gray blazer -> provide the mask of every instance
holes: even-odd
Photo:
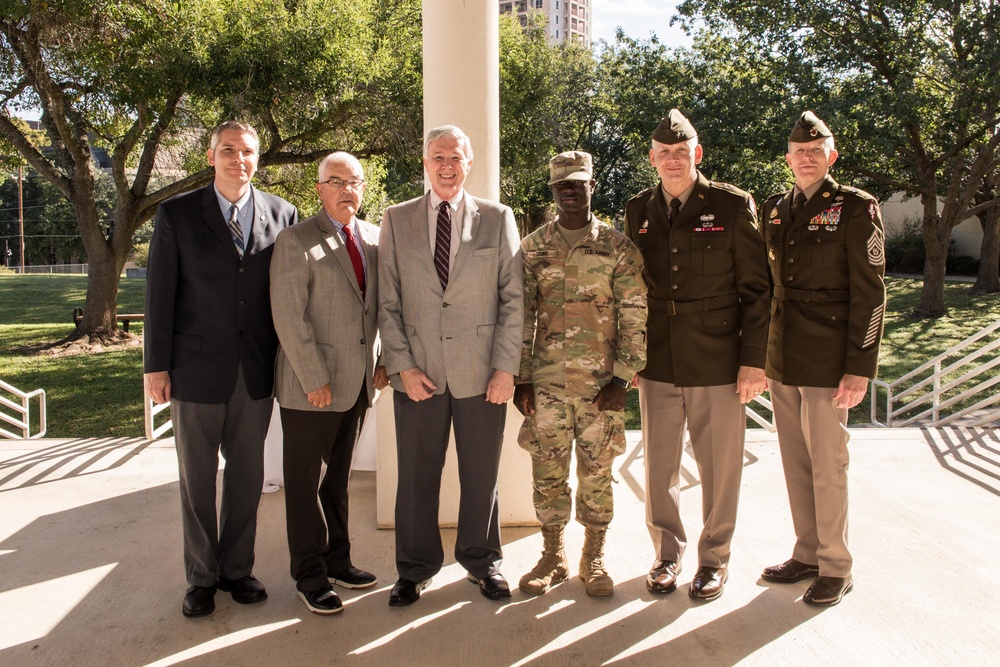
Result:
[[[386,209],[381,223],[379,317],[384,361],[393,389],[403,391],[399,372],[418,367],[435,383],[437,395],[444,392],[446,384],[456,399],[484,394],[493,370],[518,373],[523,319],[522,269],[516,224],[510,208],[465,194],[461,239],[446,290],[442,290],[433,261],[433,251],[429,244],[428,195]]]
[[[358,220],[358,243],[367,261],[366,294],[363,299],[343,238],[323,212],[279,233],[275,242],[271,265],[270,297],[275,327],[280,343],[275,369],[276,398],[282,407],[298,410],[321,411],[307,401],[306,394],[330,383],[333,403],[322,411],[344,412],[353,407],[364,383],[370,406],[374,396],[373,377],[377,353],[378,227]]]

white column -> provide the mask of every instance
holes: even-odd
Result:
[[[499,201],[499,112],[498,5],[492,0],[423,0],[423,58],[424,132],[445,124],[457,125],[470,137],[474,154],[473,165],[465,186],[471,195]],[[517,435],[522,419],[511,402],[508,409],[499,481],[501,523],[505,525],[528,525],[536,522],[532,501],[530,457],[517,445]],[[397,463],[391,389],[385,391],[372,411],[377,415],[377,523],[380,528],[394,528],[394,509],[397,478]],[[439,522],[444,526],[456,526],[460,490],[452,435],[442,482]]]
[[[423,37],[424,135],[430,129],[447,124],[457,125],[470,137],[474,154],[473,167],[465,186],[471,195],[493,200],[499,200],[499,70],[498,47],[499,13],[497,3],[491,0],[422,0]]]

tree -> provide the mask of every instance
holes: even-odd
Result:
[[[591,102],[595,85],[594,60],[589,50],[575,44],[551,45],[546,41],[547,25],[542,14],[531,12],[523,28],[513,14],[501,14],[499,38],[501,199],[514,210],[522,235],[528,234],[542,223],[551,206],[551,193],[547,184],[549,159],[556,153],[581,148],[593,116]]]
[[[829,92],[822,110],[837,128],[840,142],[855,149],[854,155],[842,152],[843,167],[870,182],[920,196],[923,207],[922,229],[927,252],[923,292],[915,314],[936,317],[945,313],[943,284],[951,231],[960,221],[999,204],[996,199],[974,206],[972,200],[984,175],[995,165],[1000,135],[990,133],[998,124],[995,101],[1000,97],[1000,81],[995,75],[1000,58],[996,26],[1000,17],[996,3],[977,0],[891,0],[872,3],[786,0],[745,3],[734,0],[685,0],[678,10],[689,21],[704,19],[707,31],[735,30],[741,40],[773,51],[791,65],[783,79],[792,85],[803,64],[813,69]],[[944,196],[944,208],[938,212],[938,196]]]
[[[208,131],[222,119],[237,117],[254,123],[261,135],[261,183],[283,183],[286,166],[312,162],[335,149],[347,149],[363,157],[413,150],[420,137],[419,1],[413,0],[260,0],[250,3],[233,0],[149,0],[140,4],[105,0],[32,0],[5,3],[0,19],[0,134],[70,202],[91,267],[82,323],[75,336],[103,342],[117,338],[116,297],[120,272],[132,249],[133,234],[164,199],[212,181],[204,159]],[[98,176],[91,152],[96,145],[105,148],[111,156],[110,176],[114,187],[113,228],[106,228],[97,193]],[[52,145],[51,153],[36,149],[14,119],[17,113],[40,108],[42,128]],[[156,179],[155,170],[163,161],[181,165],[182,173],[171,179]]]

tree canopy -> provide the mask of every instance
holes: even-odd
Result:
[[[267,187],[296,189],[296,171],[285,166],[312,162],[333,150],[344,149],[364,157],[411,151],[419,142],[421,122],[418,110],[421,89],[419,3],[415,0],[259,0],[251,4],[237,0],[150,0],[139,4],[105,0],[32,0],[6,3],[0,19],[0,133],[37,172],[70,201],[90,264],[88,293],[79,336],[106,338],[116,335],[115,302],[119,274],[131,250],[133,234],[165,198],[210,182],[213,173],[203,160],[208,131],[223,119],[238,118],[253,123],[261,135],[261,181]],[[110,174],[114,191],[113,226],[105,225],[97,193],[98,172],[91,155],[95,145],[105,148],[111,157]],[[41,110],[41,126],[52,148],[36,149],[14,118],[28,109]],[[174,178],[156,179],[154,173],[168,165],[180,168]]]

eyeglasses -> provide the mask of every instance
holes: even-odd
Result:
[[[321,181],[320,184],[326,184],[337,190],[349,187],[353,189],[358,189],[366,183],[363,179],[355,179],[345,180],[333,177],[325,181]]]

